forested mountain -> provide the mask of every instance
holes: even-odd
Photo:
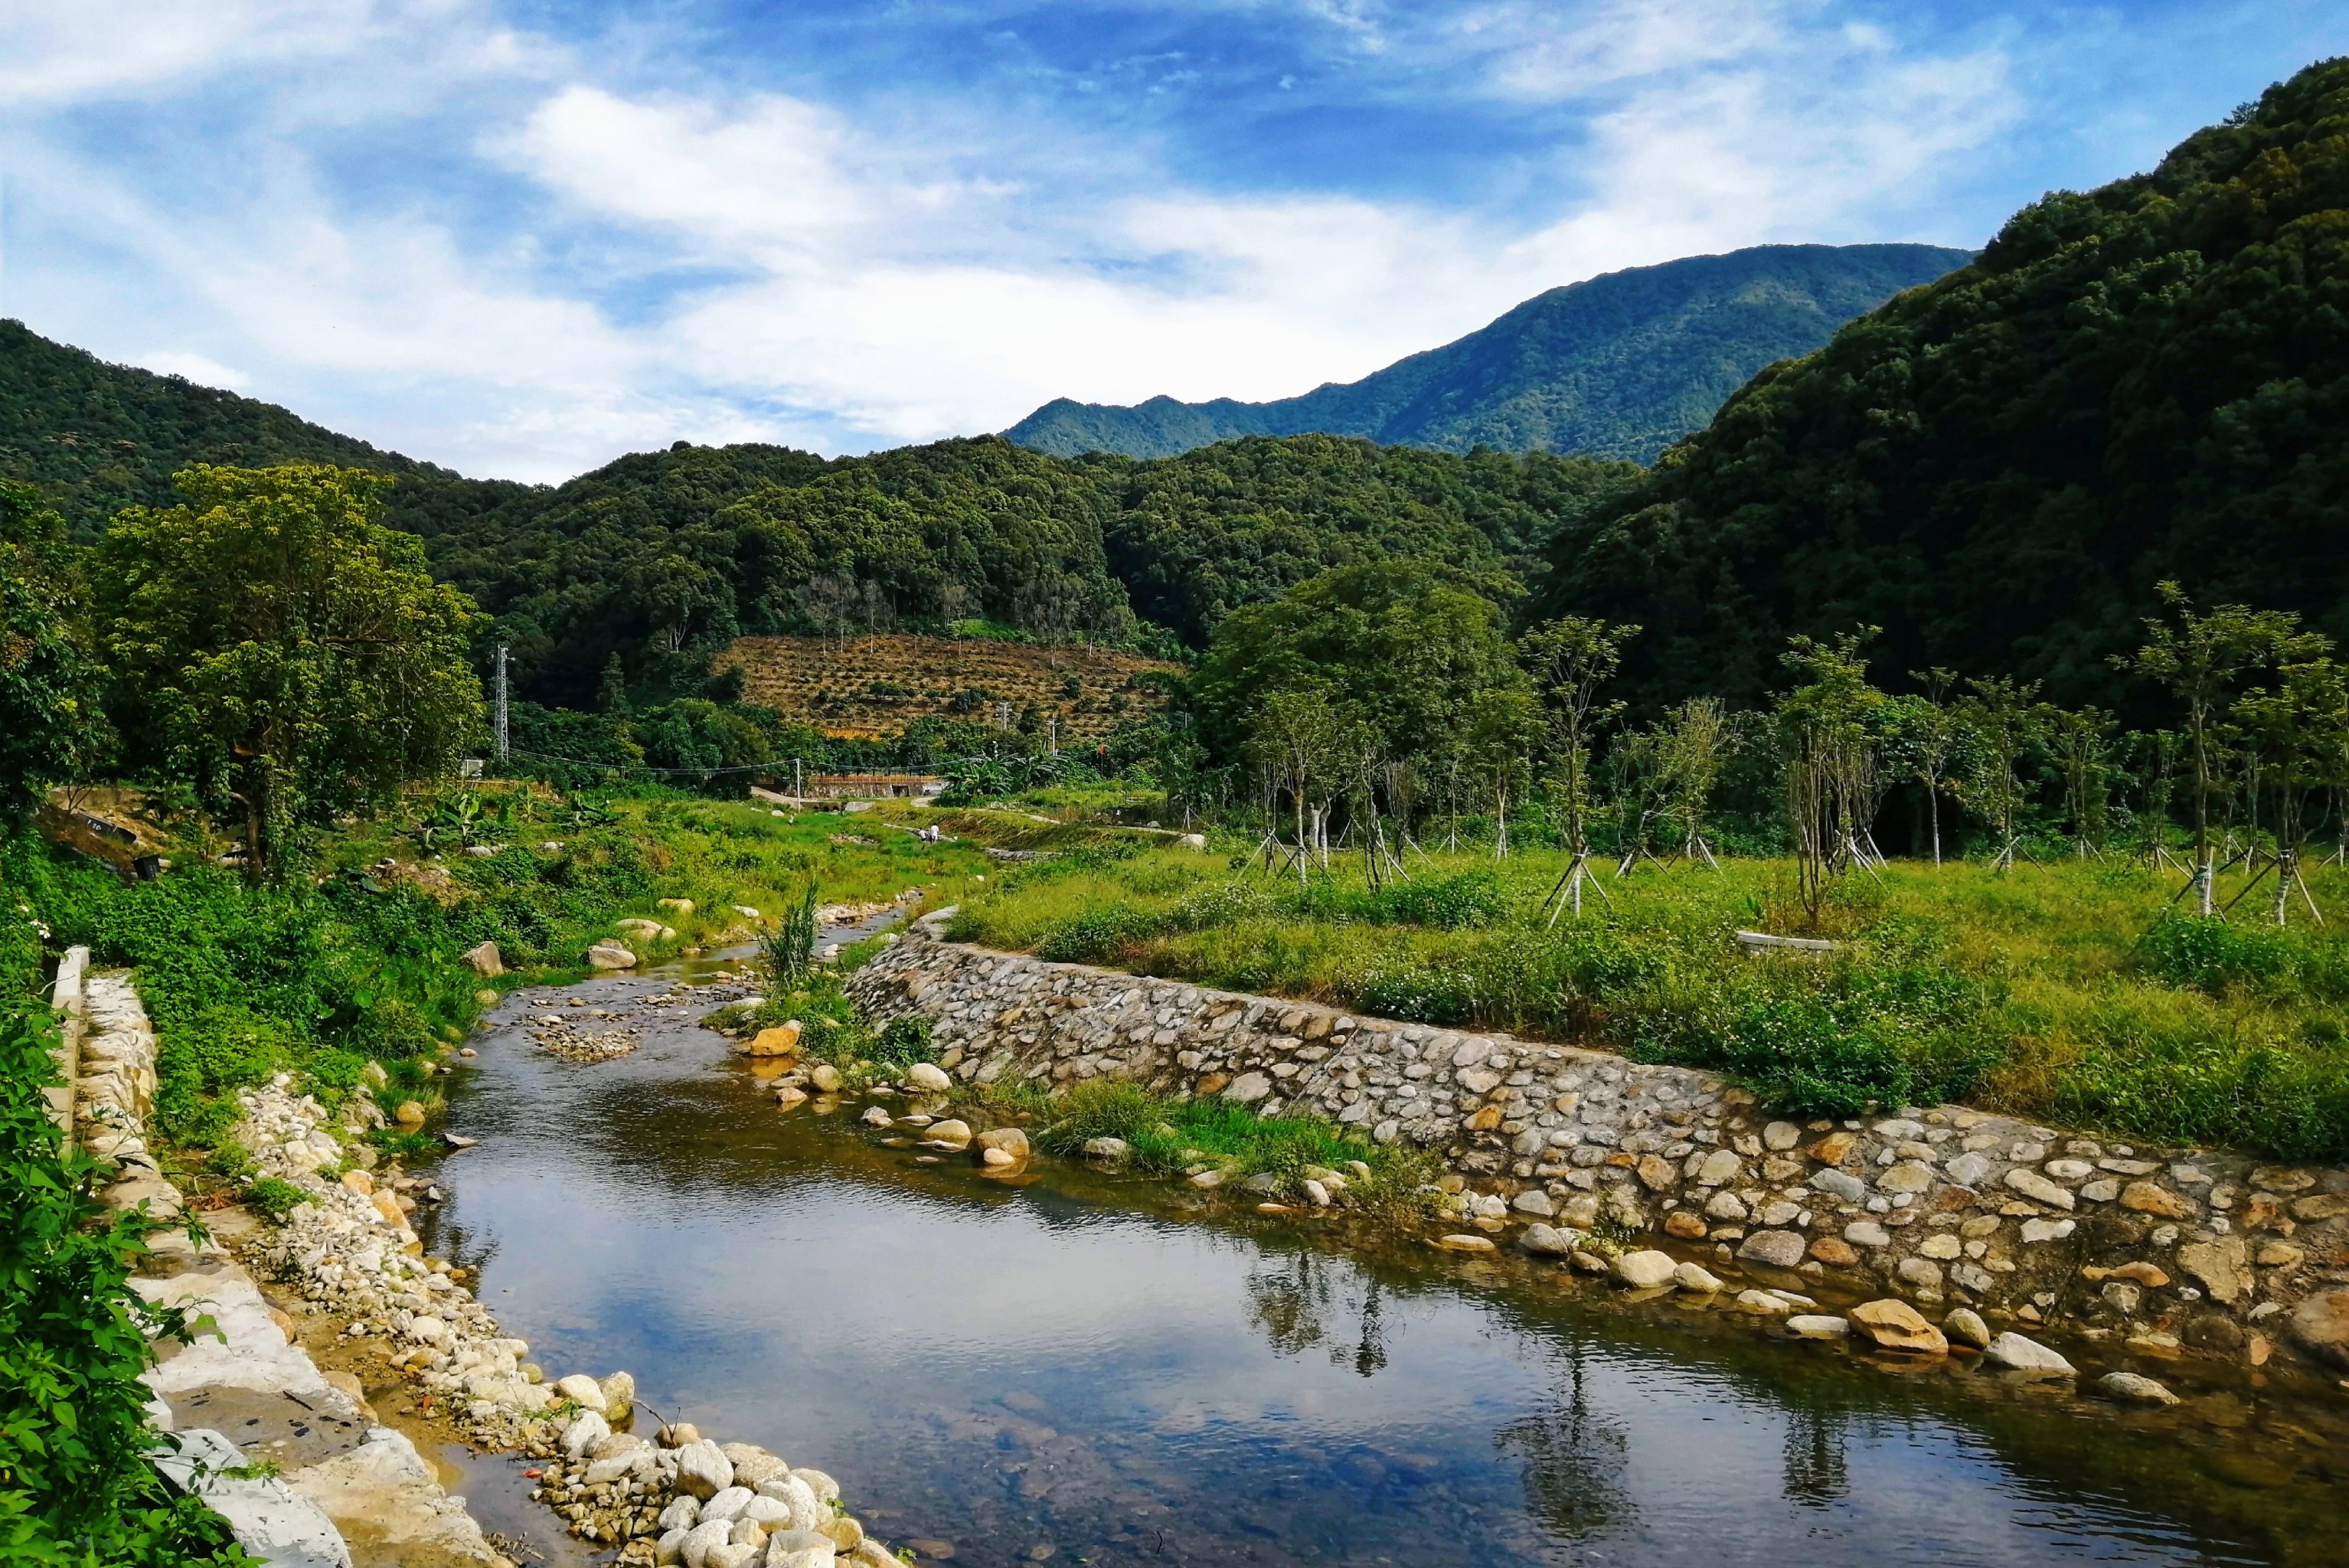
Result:
[[[2016,214],[1975,263],[1847,326],[1820,353],[1764,373],[1626,496],[1595,509],[1558,536],[1542,604],[1643,623],[1630,666],[1637,689],[1651,701],[1702,690],[1751,700],[1774,680],[1785,635],[1880,624],[1878,673],[1889,677],[1932,665],[2041,679],[2058,700],[2116,702],[2127,692],[2106,657],[2136,645],[2159,581],[2175,577],[2199,599],[2293,609],[2335,638],[2349,638],[2349,59],[2315,65],[2173,150],[2154,171],[2084,193],[2055,193]]]
[[[1097,450],[1145,458],[1167,456],[1234,437],[1321,432],[1462,452],[1482,446],[1506,451],[1547,450],[1649,461],[1665,446],[1701,427],[1736,388],[1769,363],[1817,349],[1842,323],[1966,262],[1968,253],[1921,244],[1764,246],[1627,270],[1545,292],[1465,338],[1407,358],[1361,380],[1278,401],[1184,403],[1162,397],[1131,407],[1054,400],[1005,432],[1011,441],[1067,457]]]
[[[1076,637],[1150,650],[1198,643],[1219,616],[1335,565],[1396,556],[1431,556],[1476,573],[1500,599],[1515,600],[1555,528],[1637,477],[1632,464],[1485,453],[1464,457],[1316,436],[1234,442],[1154,463],[1113,457],[1060,459],[988,436],[837,460],[773,446],[676,447],[626,457],[557,487],[471,480],[308,424],[274,406],[105,362],[0,324],[0,476],[29,480],[88,539],[123,505],[173,502],[171,474],[192,463],[326,462],[396,474],[385,521],[424,538],[436,573],[475,597],[512,651],[519,694],[577,707],[595,701],[613,656],[640,696],[698,689],[710,653],[742,634],[930,629],[974,620],[1047,640]]]

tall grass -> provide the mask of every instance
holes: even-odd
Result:
[[[2245,911],[2222,924],[2172,914],[2173,880],[2131,866],[2068,861],[1994,876],[1985,866],[1899,864],[1839,883],[1817,924],[1838,944],[1828,957],[1748,956],[1733,939],[1734,929],[1793,930],[1793,870],[1785,861],[1729,860],[1722,872],[1643,868],[1552,928],[1537,909],[1564,864],[1556,852],[1414,859],[1411,881],[1371,891],[1348,863],[1304,888],[1194,852],[1150,848],[1118,861],[1078,854],[1026,865],[965,905],[956,933],[990,944],[1435,1023],[1495,1027],[1727,1071],[1788,1109],[1846,1116],[1867,1107],[1955,1099],[2155,1140],[2237,1144],[2290,1158],[2349,1158],[2349,935],[2343,921],[2278,931]],[[2349,875],[2328,868],[2313,876],[2319,902],[2349,916]]]

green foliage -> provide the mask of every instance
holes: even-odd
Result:
[[[777,985],[786,986],[796,985],[806,980],[811,971],[819,931],[817,890],[812,882],[786,902],[780,914],[778,927],[764,939],[763,952],[771,975]]]
[[[2337,499],[2349,484],[2349,233],[2343,221],[2349,60],[2327,60],[2268,90],[2249,117],[2189,137],[2153,171],[2085,192],[2055,192],[2015,215],[1975,263],[1853,322],[1816,355],[1764,370],[1631,493],[1570,525],[1556,544],[1545,603],[1647,624],[1629,673],[1636,706],[1705,692],[1754,707],[1768,689],[1773,653],[1792,632],[1826,636],[1861,622],[1883,627],[1887,668],[2009,674],[2062,703],[2127,709],[2132,696],[2105,661],[2132,649],[2137,621],[2156,609],[2155,583],[2173,578],[2212,598],[2287,608],[2336,637],[2349,631],[2349,561],[2337,547]]]
[[[933,1041],[929,1019],[911,1013],[900,1016],[883,1029],[873,1046],[871,1058],[875,1064],[901,1071],[917,1062],[935,1061],[939,1054]]]
[[[288,1219],[295,1209],[309,1200],[309,1194],[298,1185],[282,1179],[271,1177],[253,1181],[246,1185],[242,1193],[243,1202],[273,1222],[282,1224]]]
[[[56,1041],[47,1016],[12,1007],[0,1016],[0,1560],[57,1568],[162,1568],[247,1563],[222,1522],[196,1501],[172,1497],[143,1456],[160,1439],[143,1407],[150,1392],[138,1377],[150,1361],[149,1333],[183,1342],[203,1327],[175,1309],[151,1309],[126,1284],[144,1259],[153,1223],[140,1212],[111,1213],[98,1197],[106,1172],[87,1155],[65,1156],[39,1089],[56,1078],[48,1049]]]
[[[1009,439],[1064,457],[1102,450],[1153,459],[1239,437],[1288,436],[1317,431],[1448,451],[1547,449],[1644,460],[1695,428],[1763,366],[1816,349],[1842,322],[1966,262],[1965,253],[1920,245],[1764,246],[1617,272],[1544,293],[1463,339],[1409,357],[1353,384],[1325,386],[1300,397],[1264,403],[1182,403],[1162,397],[1131,407],[1051,401],[1005,433]]]
[[[0,480],[0,826],[28,815],[46,782],[72,779],[89,763],[102,727],[97,702],[98,670],[82,641],[77,562],[64,542],[64,521],[40,504],[39,492],[22,483]]]
[[[2289,933],[2271,926],[2251,927],[2211,919],[2169,914],[2152,926],[2137,943],[2137,956],[2144,971],[2171,985],[2194,987],[2218,996],[2238,987],[2262,987],[2298,974],[2303,962],[2301,945]]]
[[[477,618],[463,595],[432,582],[417,542],[378,523],[382,478],[358,470],[299,466],[251,471],[199,467],[177,476],[192,506],[124,511],[99,549],[98,610],[114,690],[110,704],[137,765],[195,786],[212,809],[245,825],[247,870],[257,878],[272,869],[298,826],[320,826],[340,811],[388,802],[403,782],[440,773],[481,721],[481,692],[467,664],[466,644]]]

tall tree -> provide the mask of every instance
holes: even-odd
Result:
[[[96,586],[101,632],[114,678],[112,707],[134,762],[191,781],[213,809],[243,819],[247,875],[268,876],[297,830],[347,810],[386,802],[404,781],[440,774],[481,723],[483,696],[468,658],[468,637],[481,618],[463,594],[432,581],[419,542],[377,521],[388,479],[359,470],[301,465],[254,470],[198,466],[177,477],[190,505],[122,512],[100,546]]]
[[[1999,843],[1992,861],[1994,872],[2011,871],[2020,840],[2019,815],[2026,793],[2020,770],[2025,754],[2046,738],[2054,709],[2036,699],[2037,686],[2002,678],[1971,681],[1958,708],[1968,731],[1974,767],[1961,782],[1962,797],[1991,823]]]
[[[1521,655],[1531,672],[1549,731],[1553,795],[1567,848],[1578,857],[1588,854],[1588,819],[1591,752],[1598,733],[1623,711],[1621,701],[1600,702],[1599,692],[1620,670],[1625,645],[1640,633],[1640,626],[1612,624],[1601,619],[1569,614],[1535,626],[1522,641]]]
[[[1869,861],[1862,842],[1877,792],[1881,712],[1887,698],[1869,684],[1861,648],[1878,631],[1868,626],[1824,643],[1806,635],[1792,638],[1782,662],[1799,677],[1796,686],[1780,698],[1776,710],[1785,753],[1788,815],[1796,851],[1799,894],[1809,920],[1816,925],[1832,880]]]
[[[43,784],[69,778],[85,769],[102,727],[96,696],[97,672],[83,637],[77,559],[65,540],[65,524],[29,485],[0,480],[0,823],[24,818],[37,801]]]
[[[2147,639],[2133,656],[2115,655],[2114,663],[2167,688],[2184,707],[2193,819],[2194,871],[2202,914],[2212,913],[2215,875],[2210,829],[2211,803],[2221,787],[2222,745],[2215,728],[2228,692],[2246,671],[2312,655],[2319,650],[2309,635],[2298,630],[2298,616],[2286,612],[2255,611],[2239,603],[2222,604],[2205,614],[2197,613],[2178,583],[2166,581],[2158,586],[2166,614],[2144,621]]]

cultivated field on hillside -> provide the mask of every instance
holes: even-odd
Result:
[[[745,698],[839,736],[872,737],[895,733],[915,719],[936,716],[992,721],[998,703],[1008,704],[1014,724],[1031,713],[1033,723],[1058,717],[1063,741],[1094,738],[1163,699],[1134,677],[1178,668],[1163,661],[1095,646],[1028,645],[978,638],[949,639],[912,634],[885,634],[842,639],[752,635],[738,639],[712,661],[715,671],[739,666],[745,671]]]

